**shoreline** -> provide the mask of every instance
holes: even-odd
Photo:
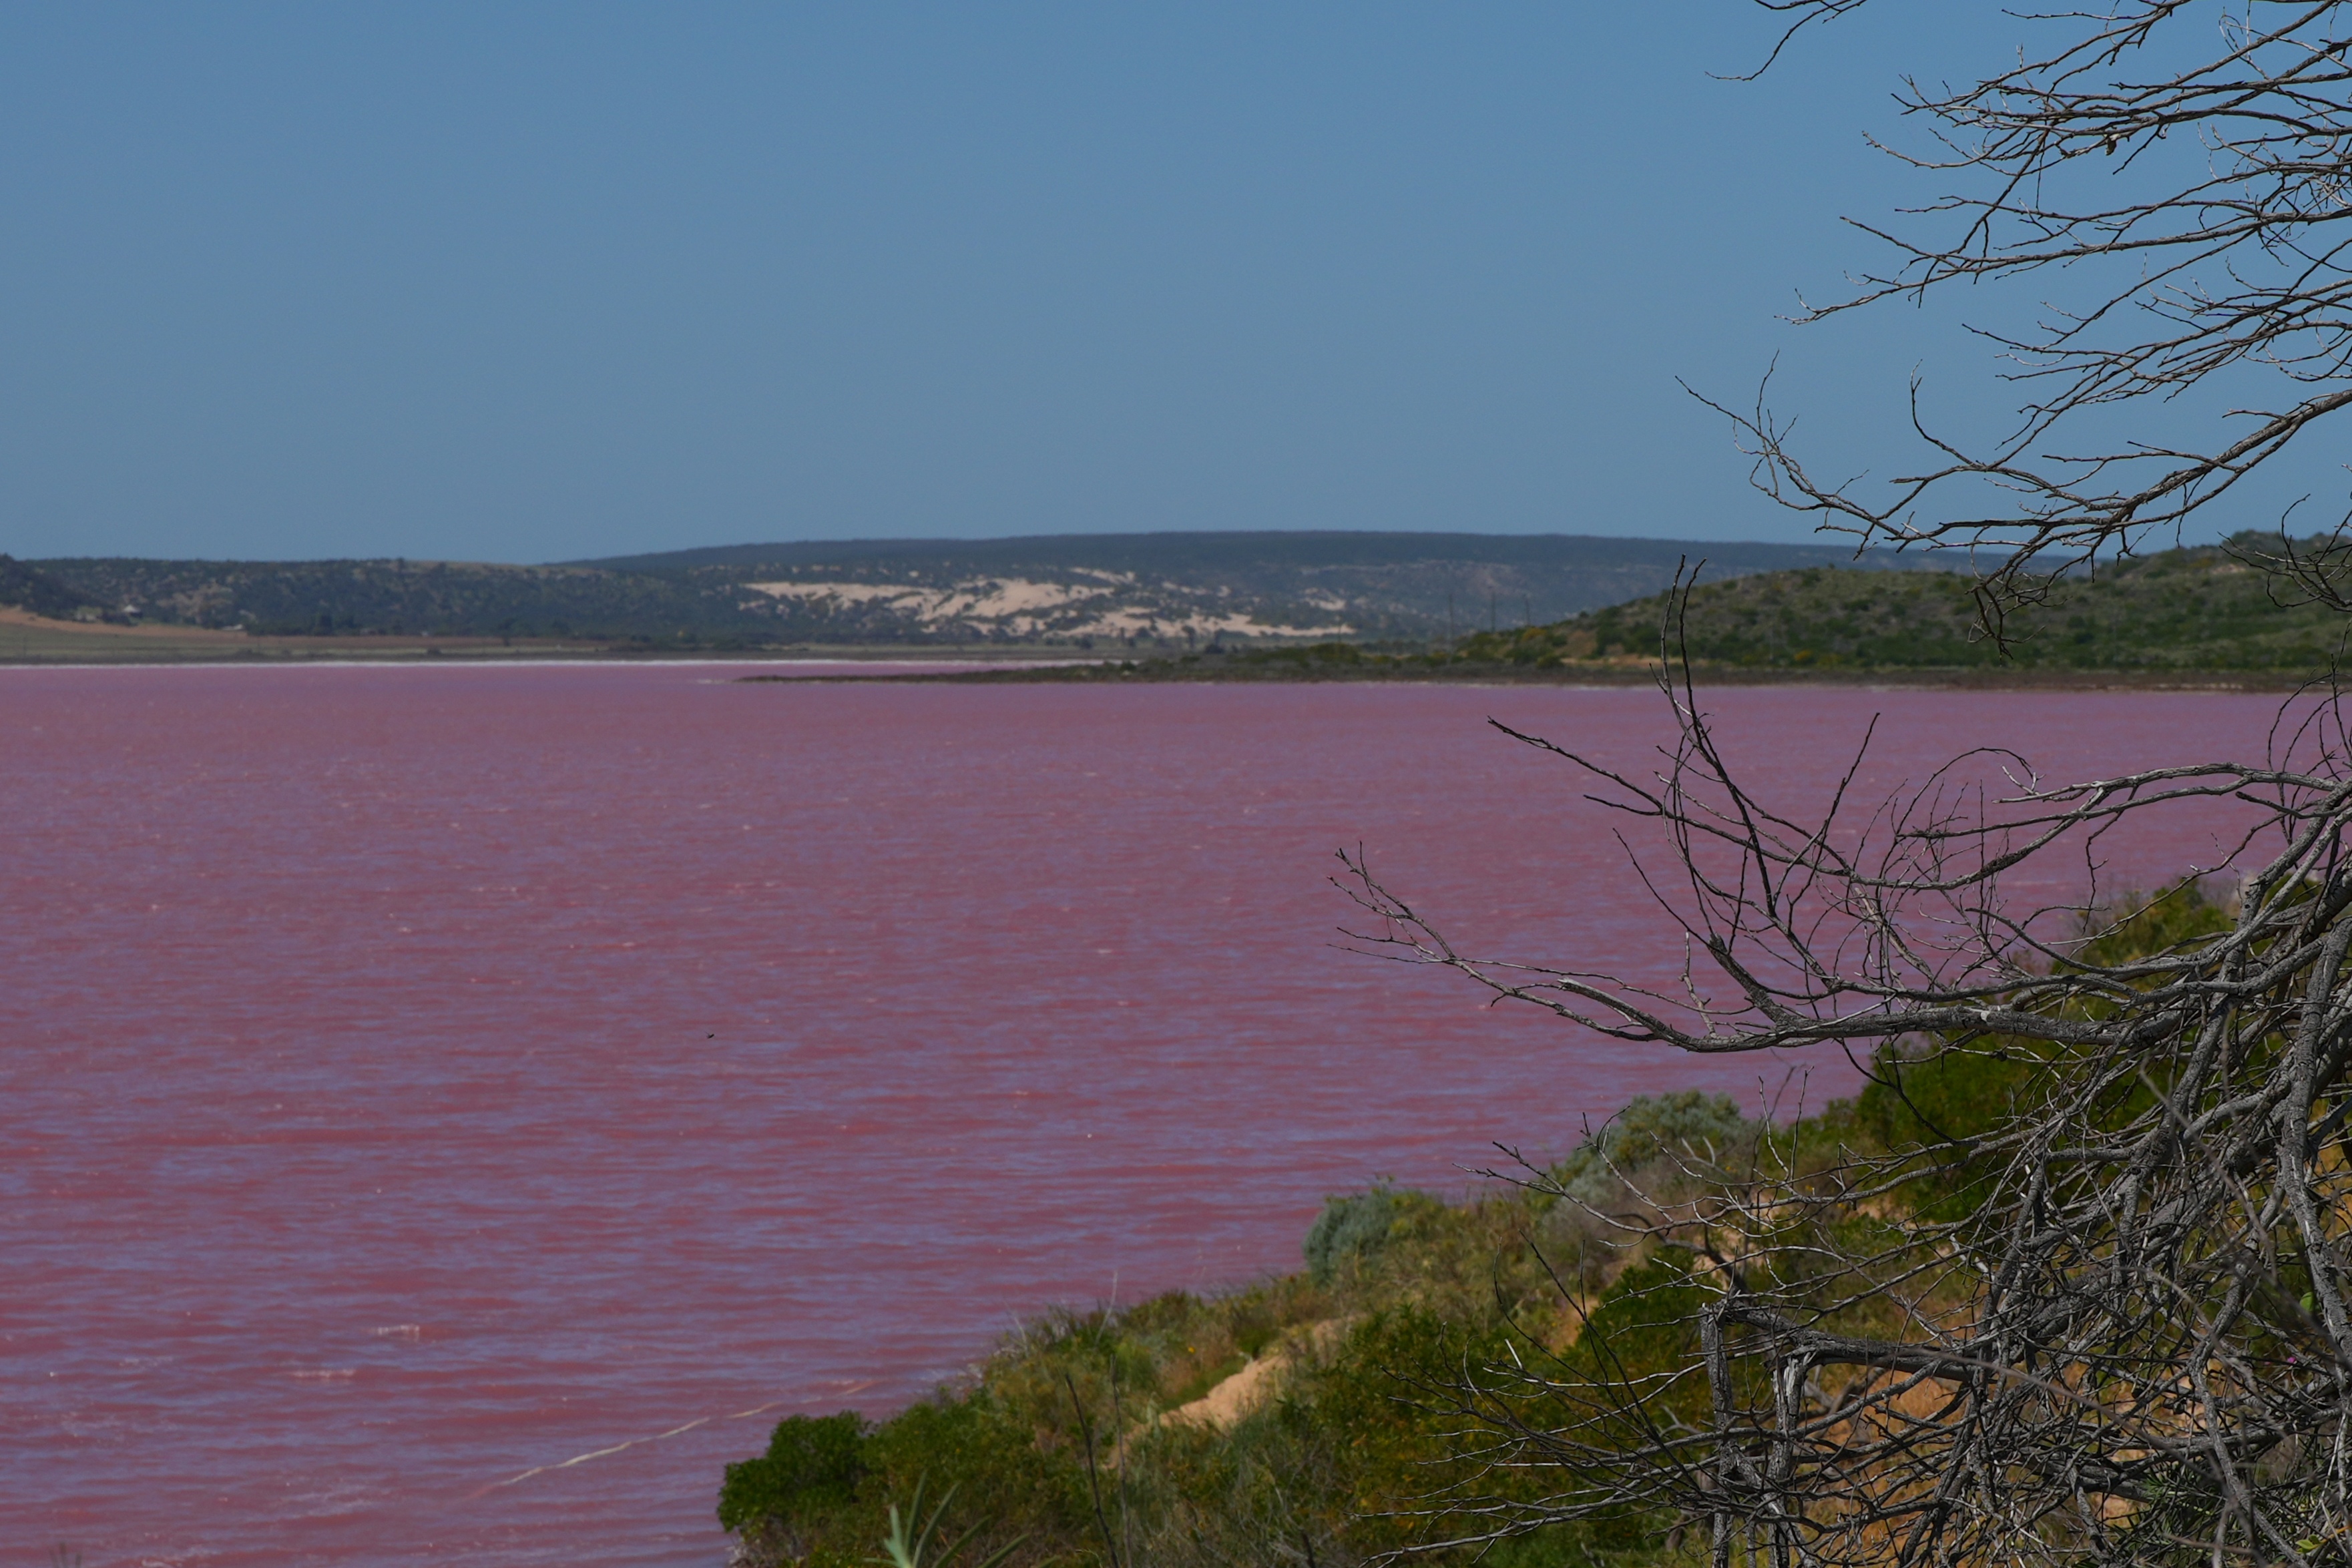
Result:
[[[1342,667],[1327,670],[1224,670],[1073,662],[1045,667],[862,677],[886,681],[962,684],[1215,685],[1410,685],[1470,686],[1544,686],[1600,689],[1655,687],[1664,668],[1659,663],[1567,664],[1538,669],[1495,664],[1390,670]],[[2291,693],[2313,683],[2277,672],[1864,667],[1807,669],[1693,664],[1690,674],[1702,685],[2026,691],[2136,691]],[[783,680],[786,676],[742,676],[746,683]]]
[[[0,668],[385,666],[771,664],[797,670],[737,677],[745,684],[844,681],[971,684],[1254,685],[1381,684],[1611,688],[1656,685],[1663,669],[1656,660],[1576,661],[1538,668],[1498,663],[1383,665],[1360,661],[1308,663],[1255,651],[1230,654],[1193,653],[1134,662],[1073,645],[968,643],[930,645],[810,644],[746,647],[624,644],[577,638],[531,640],[484,635],[254,636],[239,632],[173,625],[125,625],[53,621],[0,606]],[[1823,668],[1698,664],[1691,671],[1702,685],[2034,691],[2143,691],[2290,693],[2310,683],[2278,671],[1848,666]],[[890,672],[890,665],[943,664],[993,667]]]
[[[1089,658],[1088,651],[1032,644],[999,645],[983,643],[892,645],[814,643],[732,647],[704,642],[667,646],[574,637],[533,639],[467,634],[256,636],[235,631],[172,624],[129,625],[51,620],[0,605],[0,668],[58,668],[131,665],[277,666],[292,664],[540,664],[775,663],[875,664],[984,662],[996,664]]]

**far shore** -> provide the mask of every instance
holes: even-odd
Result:
[[[1658,660],[1582,661],[1541,667],[1468,663],[1441,666],[1303,668],[1194,655],[1166,661],[1066,663],[1031,668],[904,674],[861,678],[969,685],[1366,684],[1481,686],[1655,687],[1664,670]],[[1694,664],[1690,675],[1701,685],[1790,686],[2063,691],[2292,692],[2309,683],[2272,671],[2105,670],[2022,668],[1790,667]],[[746,683],[789,678],[750,675]]]
[[[174,624],[124,624],[53,620],[0,605],[0,666],[179,664],[404,663],[428,660],[633,663],[668,660],[764,662],[895,663],[1058,661],[1100,657],[1071,646],[998,643],[732,645],[722,640],[653,643],[599,639],[482,635],[358,634],[277,636]]]
[[[122,664],[255,664],[535,662],[631,664],[669,662],[771,664],[782,666],[929,664],[981,662],[1014,668],[824,674],[805,671],[739,676],[747,683],[840,680],[965,684],[1380,684],[1620,687],[1656,685],[1662,668],[1656,660],[1576,661],[1542,667],[1478,663],[1307,666],[1293,660],[1209,652],[1141,658],[1072,643],[806,644],[736,646],[722,640],[653,643],[582,638],[363,634],[274,636],[181,625],[68,622],[0,606],[0,666],[99,666]],[[2288,692],[2305,683],[2273,671],[2244,671],[1748,666],[1700,664],[1692,673],[1702,685],[2074,691]]]

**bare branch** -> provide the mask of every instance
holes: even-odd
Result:
[[[2246,0],[2233,7],[2190,0],[2120,0],[2111,6],[2019,17],[2043,47],[2022,50],[2014,68],[1955,88],[1906,81],[1903,111],[1927,128],[1923,149],[1887,151],[1914,168],[1957,183],[1899,225],[1856,225],[1891,247],[1894,265],[1862,275],[1852,293],[1800,318],[1813,320],[1895,298],[1916,300],[1947,287],[2058,269],[2080,296],[2022,330],[1982,330],[2029,394],[2013,431],[1989,444],[1949,440],[1913,419],[1934,460],[1873,494],[1811,475],[1761,390],[1745,412],[1703,399],[1733,421],[1762,492],[1865,545],[1967,552],[1982,569],[1986,625],[1998,636],[2011,610],[2040,601],[2063,574],[2134,549],[2149,532],[2173,534],[2352,402],[2352,9],[2342,0]],[[2171,403],[2194,390],[2232,387],[2246,371],[2273,376],[2286,392],[2272,409],[2243,409],[2200,444],[2069,439],[2104,409]],[[1864,0],[1759,0],[1789,22],[1777,55],[1801,27],[1850,13]]]

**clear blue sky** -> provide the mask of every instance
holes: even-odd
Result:
[[[1478,5],[16,5],[0,16],[0,549],[10,553],[559,559],[756,539],[1188,528],[1353,528],[1799,538],[1806,525],[1752,496],[1725,428],[1678,392],[1676,375],[1738,400],[1778,352],[1783,402],[1861,467],[1900,455],[1902,384],[1924,361],[1954,410],[1983,412],[1985,359],[1940,318],[1900,308],[1802,330],[1775,318],[1875,255],[1837,220],[1927,194],[1862,141],[1900,128],[1889,95],[1902,69],[1953,73],[1997,55],[2017,30],[1992,4],[1890,0],[1824,32],[1759,85],[1710,79],[1755,62],[1769,26],[1744,0]]]

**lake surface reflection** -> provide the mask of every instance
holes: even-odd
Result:
[[[0,1210],[1,1548],[26,1557],[67,1541],[100,1563],[715,1564],[718,1474],[785,1410],[888,1409],[969,1364],[1014,1316],[1047,1304],[1206,1288],[1289,1267],[1321,1195],[1381,1175],[1459,1193],[1500,1141],[1550,1155],[1635,1092],[1698,1083],[1756,1098],[1782,1063],[1673,1058],[1581,1038],[1538,1015],[1490,1009],[1461,982],[1340,952],[1333,851],[1352,846],[1473,945],[1664,979],[1682,957],[1579,779],[1484,726],[1488,715],[1637,767],[1666,733],[1662,700],[1647,690],[733,685],[723,667],[0,670]],[[2259,752],[2276,704],[2265,696],[1747,689],[1710,695],[1734,753],[1780,801],[1814,802],[1882,712],[1863,793],[1916,780],[1963,746],[2005,741],[2053,778]],[[2214,808],[2105,847],[2115,884],[2146,886],[2215,859],[2228,812]],[[1805,1096],[1849,1090],[1851,1068],[1819,1057]]]

